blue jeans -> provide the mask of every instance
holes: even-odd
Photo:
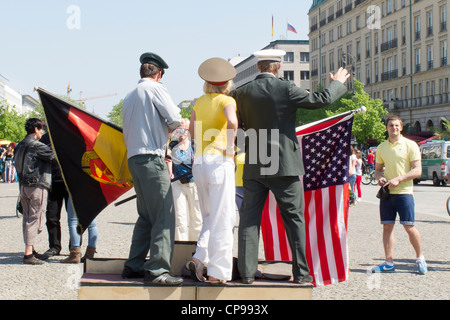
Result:
[[[352,193],[351,197],[349,198],[352,199],[356,199],[355,192],[355,186],[356,178],[357,178],[356,174],[351,175],[353,176],[349,176],[349,181]]]
[[[70,247],[81,247],[81,235],[77,233],[77,227],[78,221],[73,208],[70,196],[67,200],[66,209],[68,217],[68,221],[70,240]],[[97,229],[96,218],[91,223],[88,228],[88,246],[95,248],[97,244],[98,236],[98,227]]]

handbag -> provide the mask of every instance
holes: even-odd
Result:
[[[385,200],[388,199],[389,195],[389,187],[387,186],[382,186],[379,190],[376,196],[377,198],[381,200]]]

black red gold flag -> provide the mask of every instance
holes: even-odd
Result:
[[[101,211],[133,187],[131,175],[128,169],[127,153],[121,128],[98,117],[38,87],[37,89],[43,106],[52,146],[61,169],[62,175],[73,204],[78,221],[78,232],[82,234]]]

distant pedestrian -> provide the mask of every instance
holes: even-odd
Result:
[[[369,152],[367,156],[367,166],[369,170],[369,172],[372,172],[374,170],[375,160],[375,156],[372,149],[369,149]]]
[[[355,205],[356,203],[356,198],[357,200],[355,186],[357,177],[356,174],[356,165],[357,161],[354,149],[353,147],[350,147],[349,171],[349,180],[351,192],[350,199],[350,205]]]
[[[402,136],[401,132],[403,128],[402,120],[397,116],[389,116],[386,121],[386,129],[389,135],[388,139],[379,145],[376,156],[375,176],[381,186],[389,186],[389,197],[385,200],[380,200],[380,215],[383,226],[383,242],[385,254],[385,262],[377,267],[373,268],[373,272],[384,272],[395,271],[394,258],[394,235],[393,231],[397,213],[400,218],[400,224],[402,224],[416,253],[419,274],[425,274],[427,271],[427,266],[423,254],[420,234],[414,225],[415,221],[415,206],[413,194],[413,179],[420,177],[422,171],[420,150],[416,143]]]
[[[359,149],[356,153],[356,162],[355,171],[356,177],[355,188],[358,194],[356,201],[361,201],[362,197],[361,180],[362,182],[362,168],[363,164],[361,151]]]

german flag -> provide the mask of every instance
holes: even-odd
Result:
[[[44,110],[49,134],[56,157],[61,169],[62,175],[73,204],[78,221],[78,232],[82,234],[99,213],[110,204],[133,187],[132,178],[128,169],[127,152],[123,137],[122,129],[114,124],[106,122],[94,115],[40,88],[37,88]]]

